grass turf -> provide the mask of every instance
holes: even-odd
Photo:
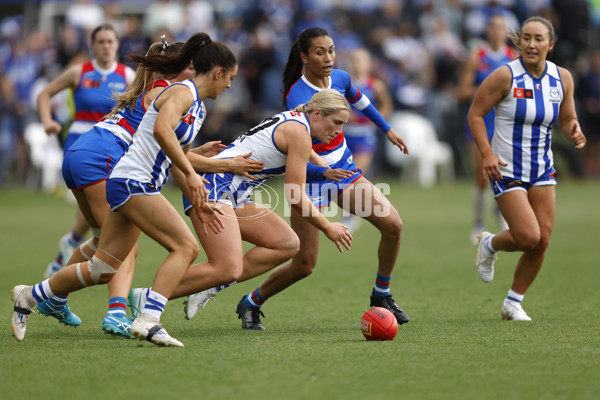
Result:
[[[561,182],[557,188],[557,213],[555,227],[543,270],[527,294],[523,305],[533,320],[530,324],[501,321],[499,310],[510,284],[518,254],[499,253],[495,281],[486,285],[479,280],[474,268],[475,248],[467,242],[471,224],[471,184],[462,183],[425,189],[410,185],[392,184],[390,198],[404,220],[403,243],[392,282],[393,296],[411,317],[411,322],[400,327],[396,339],[390,342],[366,342],[358,326],[375,279],[377,231],[364,221],[355,236],[352,250],[341,254],[322,236],[318,266],[312,276],[269,300],[263,308],[265,332],[244,332],[234,310],[238,300],[261,282],[259,278],[232,287],[218,294],[216,303],[211,303],[190,322],[183,319],[182,299],[169,302],[162,321],[171,334],[186,344],[184,349],[159,348],[151,344],[114,338],[101,333],[101,322],[107,306],[106,287],[95,287],[70,294],[70,306],[84,321],[79,328],[64,327],[51,318],[31,316],[25,340],[20,344],[11,337],[9,322],[13,310],[9,291],[15,284],[39,282],[45,268],[57,251],[57,242],[74,217],[74,206],[49,195],[21,190],[0,191],[0,249],[2,253],[0,291],[6,299],[0,303],[0,314],[5,327],[0,336],[0,399],[64,398],[103,399],[112,397],[180,399],[185,398],[345,399],[384,398],[423,399],[515,398],[532,399],[593,399],[600,391],[600,298],[598,294],[600,215],[596,207],[600,186],[594,182]],[[141,240],[134,286],[148,286],[166,252],[144,236]],[[180,197],[174,189],[167,190],[168,196],[180,210]]]

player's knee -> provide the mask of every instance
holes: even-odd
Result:
[[[397,213],[393,213],[386,218],[385,222],[382,226],[381,231],[382,235],[386,236],[386,237],[395,239],[400,240],[403,226],[403,222]]]
[[[236,268],[221,269],[220,280],[223,285],[238,281],[242,275],[243,271],[243,267],[241,267],[241,263],[239,268],[235,267]]]
[[[113,260],[109,263],[101,259],[94,255],[88,263],[88,269],[91,279],[94,284],[105,284],[111,281],[121,263],[116,260]]]
[[[305,256],[300,259],[294,259],[293,264],[295,268],[293,269],[296,273],[296,279],[302,279],[307,277],[313,273],[317,261],[315,257],[309,256]]]
[[[526,230],[522,231],[518,231],[513,233],[513,237],[514,237],[521,251],[530,251],[535,249],[539,247],[541,242],[540,243],[541,238],[539,232],[539,231]]]
[[[90,261],[97,249],[98,239],[94,236],[92,236],[92,237],[80,245],[79,249],[84,258],[88,261]]]
[[[293,257],[299,252],[300,248],[300,241],[297,235],[295,233],[287,236],[282,236],[268,246],[267,247],[276,249],[282,253],[282,258],[289,259]]]
[[[172,250],[176,252],[182,257],[190,264],[197,258],[200,252],[199,246],[195,239],[192,236],[191,239],[187,239],[179,241],[179,246],[175,249]]]

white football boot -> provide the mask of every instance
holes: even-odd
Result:
[[[531,321],[531,319],[523,309],[521,303],[512,301],[508,299],[505,299],[502,307],[501,312],[502,318],[506,320],[521,321]]]
[[[197,312],[205,308],[209,300],[215,301],[217,290],[216,288],[212,288],[190,295],[187,300],[184,304],[185,319],[190,320],[195,316]]]
[[[141,340],[147,340],[159,346],[167,347],[171,346],[176,347],[185,347],[182,343],[169,335],[159,322],[159,319],[143,312],[140,316],[135,319],[131,325],[130,330],[132,336]]]
[[[31,286],[19,285],[14,287],[11,291],[13,294],[12,300],[14,301],[14,312],[11,321],[11,326],[15,339],[20,342],[24,339],[26,330],[26,324],[30,314],[34,312],[32,308],[36,305],[32,295]]]

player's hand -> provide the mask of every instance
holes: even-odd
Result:
[[[204,233],[206,235],[208,235],[208,228],[210,228],[215,234],[219,234],[224,228],[223,222],[219,216],[225,214],[216,205],[216,203],[210,203],[206,201],[200,206],[194,206],[195,211],[202,224]]]
[[[500,171],[499,165],[503,166],[507,166],[508,164],[500,159],[495,154],[490,152],[490,154],[483,157],[483,174],[491,180],[489,181],[502,181],[503,177]]]
[[[53,120],[48,123],[43,125],[44,127],[45,132],[49,135],[54,134],[60,134],[62,131],[62,125],[55,121]]]
[[[403,153],[408,155],[409,153],[408,149],[402,137],[392,128],[386,133],[389,141],[400,149]]]
[[[245,154],[231,158],[230,171],[236,174],[243,175],[251,179],[255,179],[257,178],[249,174],[251,172],[257,173],[262,171],[264,165],[263,161],[249,159],[252,153]]]
[[[201,155],[205,157],[211,157],[217,154],[227,147],[220,141],[210,141],[199,147],[192,150],[197,154]]]
[[[343,247],[349,250],[351,246],[352,238],[351,234],[346,226],[337,222],[335,222],[330,224],[328,228],[324,232],[327,237],[336,244],[337,247],[340,252],[343,252]]]
[[[342,178],[343,179],[349,178],[355,174],[355,171],[351,171],[343,169],[333,169],[329,168],[323,173],[323,177],[328,180],[331,181],[341,182]]]
[[[576,144],[575,145],[575,149],[582,149],[586,144],[586,139],[582,131],[578,122],[579,121],[575,121],[573,125],[573,129],[571,133],[571,141]]]

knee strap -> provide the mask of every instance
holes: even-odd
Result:
[[[90,261],[92,257],[95,253],[97,249],[95,245],[93,243],[93,237],[92,237],[80,245],[80,251],[84,258],[88,261]],[[86,252],[86,248],[90,250],[90,252]]]
[[[92,281],[96,284],[100,283],[101,275],[104,274],[109,274],[113,275],[118,271],[116,269],[104,261],[93,255],[92,260],[88,262],[88,270],[90,274]]]
[[[81,263],[77,263],[77,275],[81,283],[84,287],[87,287],[88,285],[84,278],[82,273],[81,270]]]

